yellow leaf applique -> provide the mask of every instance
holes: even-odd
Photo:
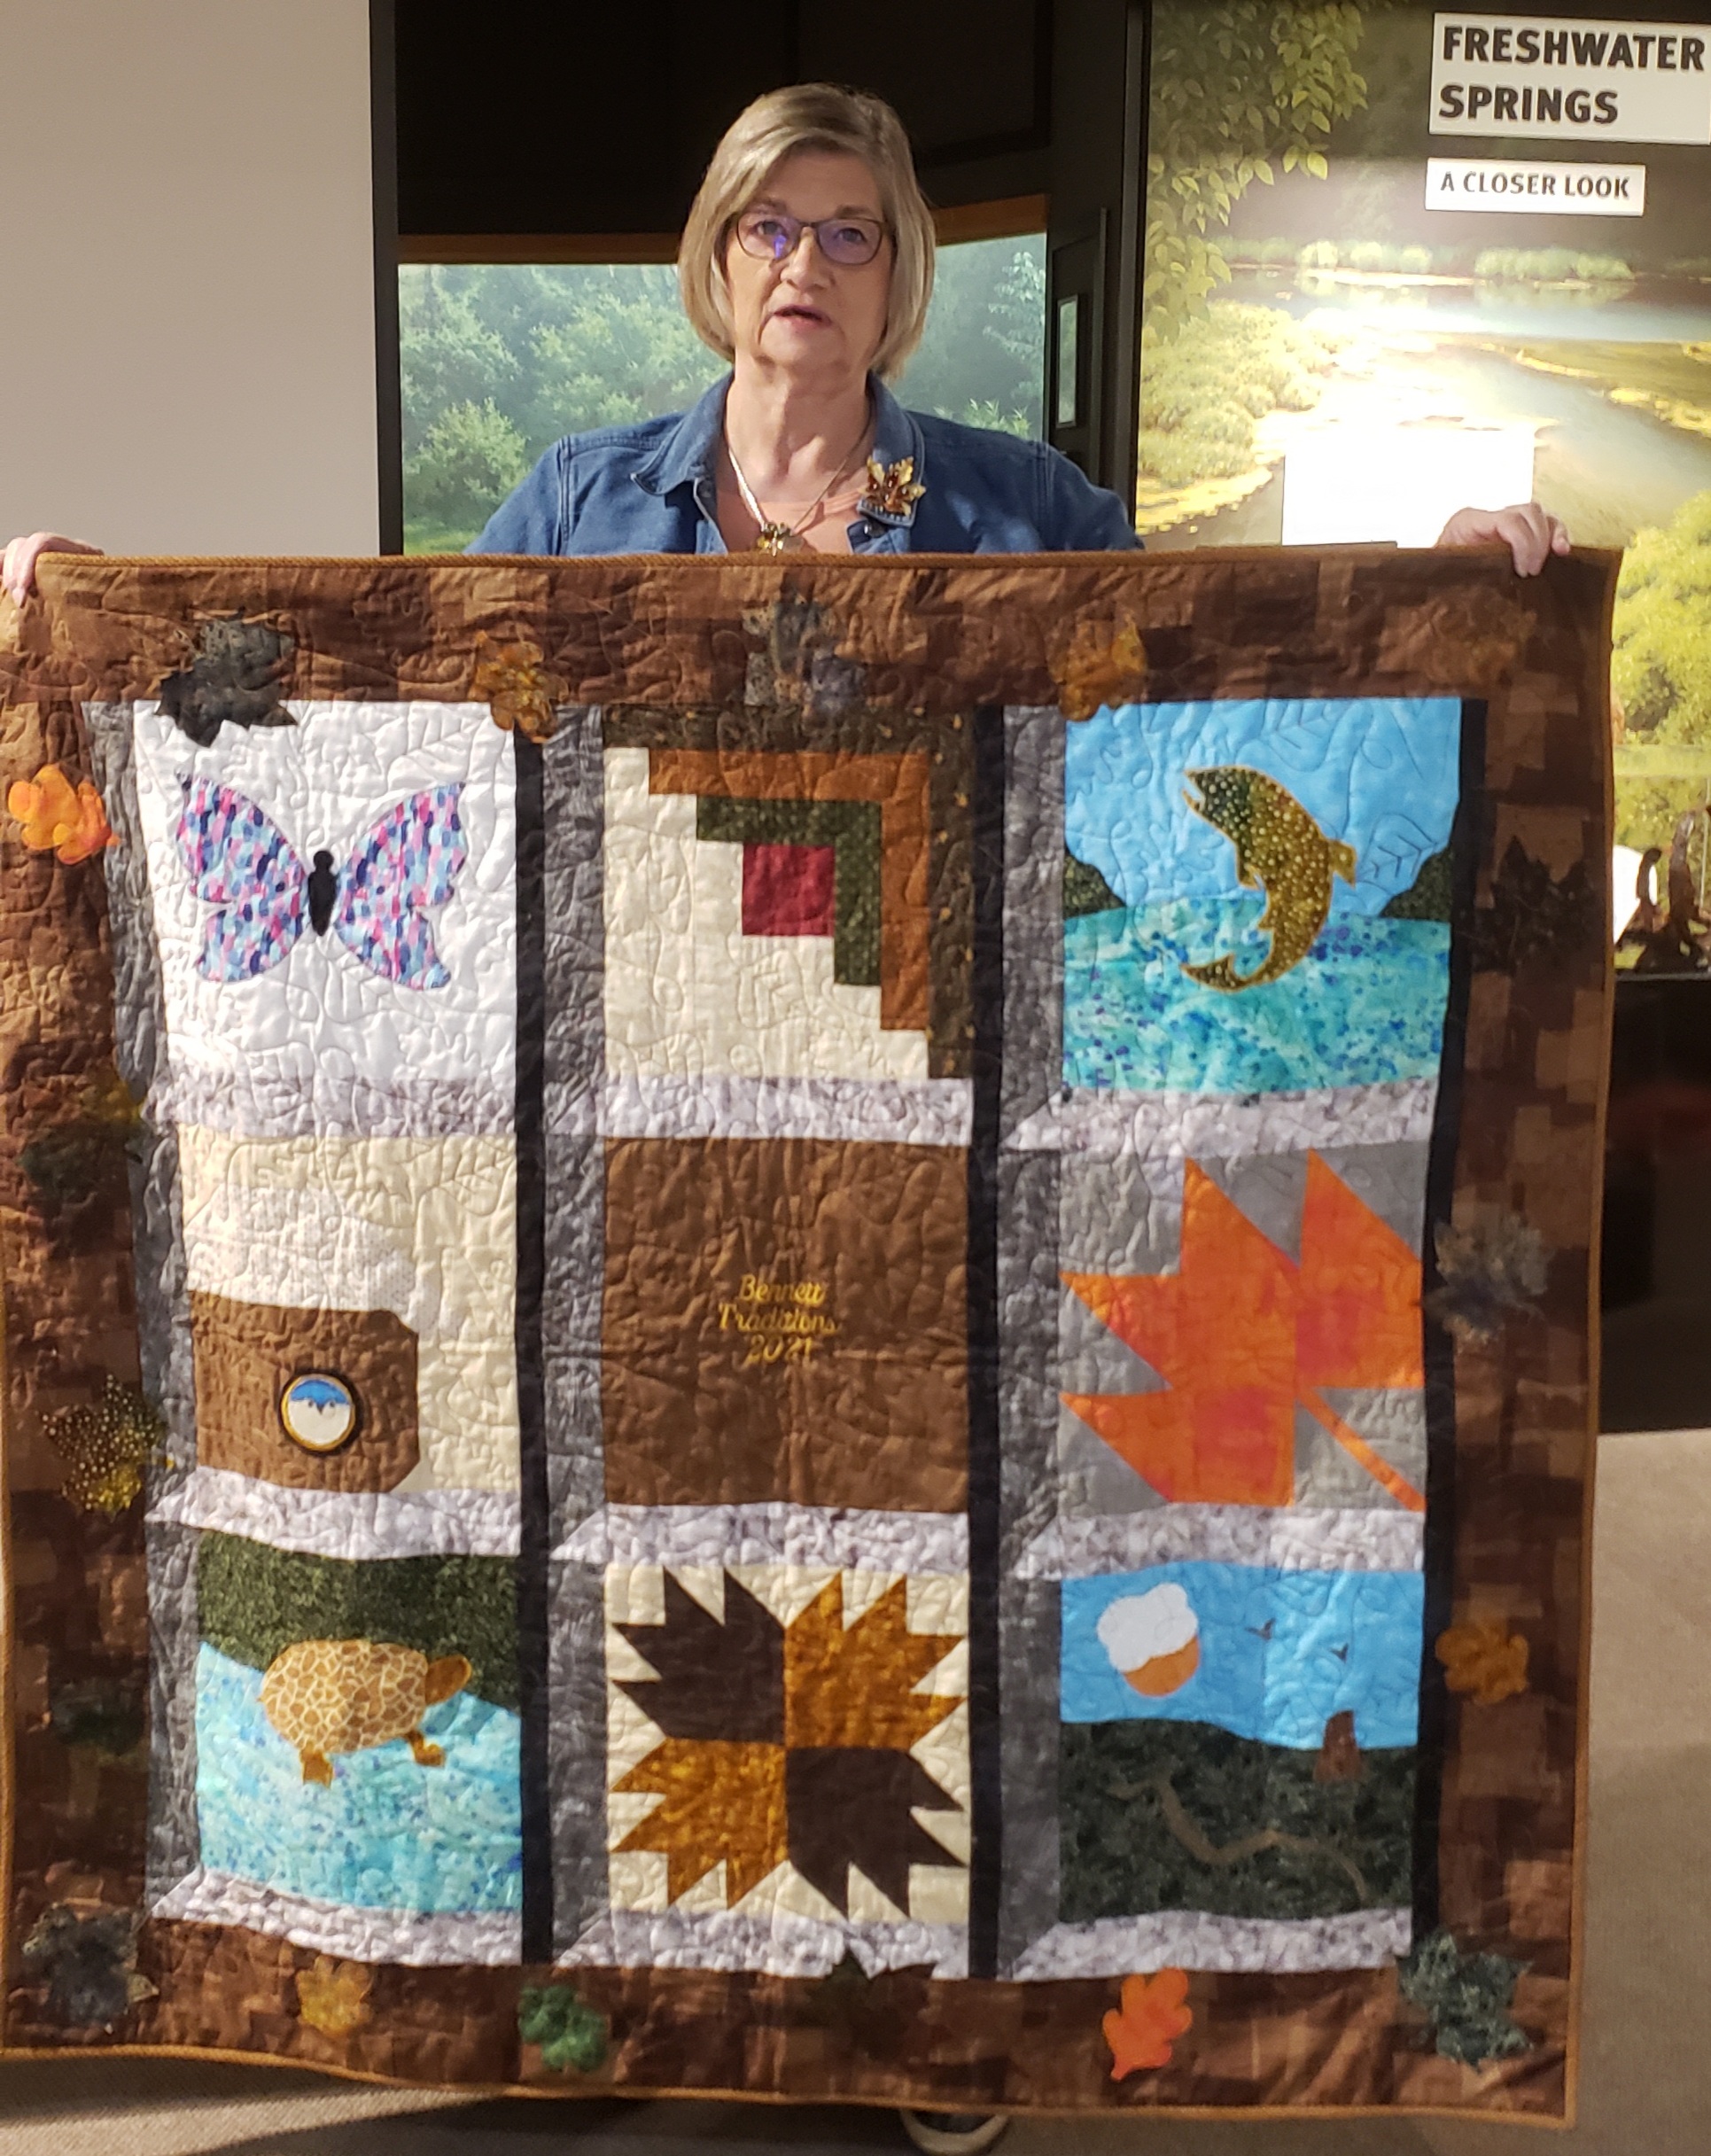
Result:
[[[473,700],[488,703],[495,722],[505,731],[518,731],[537,744],[550,740],[556,726],[556,706],[568,698],[568,686],[547,667],[544,656],[535,644],[520,641],[495,645],[486,632],[477,632],[476,661],[470,692]]]
[[[1093,716],[1100,708],[1137,702],[1144,693],[1147,667],[1147,653],[1138,624],[1130,617],[1113,624],[1079,619],[1054,658],[1053,667],[1059,708],[1066,719],[1082,721]]]
[[[340,1963],[324,1955],[317,1957],[312,1967],[297,1972],[296,1981],[299,2019],[329,2037],[342,2037],[368,2024],[373,2017],[369,1999],[374,1971],[360,1964]]]
[[[97,788],[87,779],[74,784],[56,764],[43,765],[32,780],[15,782],[7,791],[7,810],[19,822],[24,845],[33,852],[52,851],[62,863],[74,866],[116,843]]]
[[[1490,1706],[1528,1689],[1528,1642],[1523,1636],[1511,1635],[1501,1621],[1486,1621],[1451,1627],[1440,1636],[1435,1646],[1437,1658],[1446,1670],[1446,1681],[1450,1691],[1470,1695],[1474,1705]]]

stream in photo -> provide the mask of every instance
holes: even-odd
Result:
[[[1711,287],[1650,278],[1611,291],[1418,282],[1303,278],[1238,271],[1220,302],[1269,305],[1307,329],[1330,332],[1342,342],[1313,411],[1272,421],[1273,442],[1296,431],[1352,424],[1475,427],[1531,423],[1535,429],[1535,494],[1584,545],[1625,546],[1639,530],[1666,523],[1688,499],[1711,489],[1711,436],[1610,400],[1634,347],[1657,347],[1660,356],[1679,355],[1688,380],[1703,375],[1699,406],[1711,426],[1711,357],[1685,348],[1711,346]],[[1280,542],[1287,463],[1279,461],[1265,483],[1239,502],[1146,533],[1152,548]],[[1547,370],[1559,365],[1598,371],[1599,379]]]

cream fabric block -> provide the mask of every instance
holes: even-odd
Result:
[[[509,1138],[249,1139],[185,1125],[178,1132],[189,1286],[236,1299],[299,1308],[390,1310],[417,1333],[420,1461],[399,1491],[455,1488],[511,1490],[517,1488],[518,1416],[515,1366],[516,1163]]]
[[[752,937],[742,931],[742,846],[696,839],[694,798],[649,794],[648,751],[620,748],[605,752],[604,898],[606,947],[605,1027],[608,1074],[617,1078],[813,1077],[925,1081],[929,1048],[924,1032],[881,1029],[879,987],[841,985],[833,978],[833,942],[829,937]]]

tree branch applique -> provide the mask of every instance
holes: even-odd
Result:
[[[1449,1930],[1440,1929],[1421,1943],[1399,1965],[1398,1980],[1402,1996],[1427,2014],[1433,2025],[1438,2054],[1473,2067],[1530,2049],[1529,2040],[1508,2013],[1518,1978],[1528,1965],[1493,1954],[1462,1954]]]
[[[958,1707],[959,1696],[916,1691],[960,1639],[907,1629],[906,1582],[898,1579],[848,1626],[844,1623],[842,1578],[834,1578],[788,1628],[735,1577],[726,1575],[723,1619],[712,1615],[667,1571],[664,1622],[616,1627],[657,1674],[615,1684],[660,1730],[663,1740],[614,1785],[618,1794],[657,1795],[662,1801],[618,1846],[666,1856],[668,1895],[674,1902],[722,1863],[727,1905],[734,1905],[787,1862],[840,1913],[848,1913],[852,1867],[906,1913],[911,1864],[957,1865],[960,1861],[916,1820],[915,1811],[958,1813],[961,1809],[912,1751]]]
[[[1454,1625],[1438,1637],[1434,1652],[1445,1670],[1449,1690],[1469,1696],[1475,1706],[1490,1706],[1528,1690],[1528,1642],[1523,1636],[1511,1634],[1500,1620]]]
[[[167,674],[155,691],[162,708],[180,730],[199,747],[211,746],[224,724],[243,728],[291,727],[297,722],[285,706],[284,689],[296,646],[294,638],[286,631],[263,620],[248,619],[241,611],[202,622],[196,641],[196,654],[189,666]]]
[[[1191,2028],[1194,2014],[1186,2004],[1189,1979],[1184,1969],[1171,1967],[1151,1975],[1135,1974],[1124,1980],[1120,2008],[1106,2012],[1101,2028],[1113,2057],[1110,2079],[1120,2082],[1136,2072],[1163,2067],[1171,2062],[1175,2041]]]
[[[1373,1896],[1365,1874],[1355,1860],[1327,1840],[1296,1835],[1269,1825],[1225,1845],[1215,1844],[1183,1804],[1167,1771],[1162,1771],[1139,1781],[1112,1783],[1109,1794],[1122,1801],[1149,1794],[1157,1797],[1162,1818],[1170,1833],[1197,1863],[1214,1868],[1226,1868],[1272,1849],[1323,1858],[1343,1872],[1354,1890],[1357,1907],[1373,1906]]]

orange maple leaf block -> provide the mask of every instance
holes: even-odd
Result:
[[[1347,1425],[1326,1399],[1324,1388],[1414,1388],[1423,1384],[1419,1258],[1316,1154],[1309,1152],[1298,1264],[1261,1232],[1191,1158],[1186,1164],[1179,1264],[1175,1273],[1139,1276],[1064,1274],[1065,1282],[1097,1316],[1166,1380],[1166,1389],[1138,1394],[1064,1396],[1067,1405],[1170,1501],[1286,1506],[1294,1500],[1295,1408],[1297,1401],[1409,1510],[1423,1511],[1424,1498]]]
[[[1450,1691],[1471,1695],[1474,1705],[1490,1706],[1528,1689],[1528,1644],[1525,1637],[1509,1634],[1502,1621],[1487,1621],[1454,1626],[1445,1631],[1435,1642],[1435,1654],[1446,1670],[1446,1681]]]
[[[115,843],[97,790],[87,779],[74,785],[56,765],[44,765],[31,781],[14,782],[7,794],[7,810],[20,823],[23,844],[33,852],[53,850],[60,862],[74,866]]]
[[[1120,2009],[1108,2011],[1103,2018],[1103,2032],[1114,2059],[1110,2078],[1116,2082],[1137,2071],[1163,2067],[1171,2061],[1174,2041],[1193,2026],[1193,2011],[1185,2004],[1189,1981],[1186,1970],[1173,1967],[1159,1971],[1154,1977],[1135,1973],[1124,1981]]]

